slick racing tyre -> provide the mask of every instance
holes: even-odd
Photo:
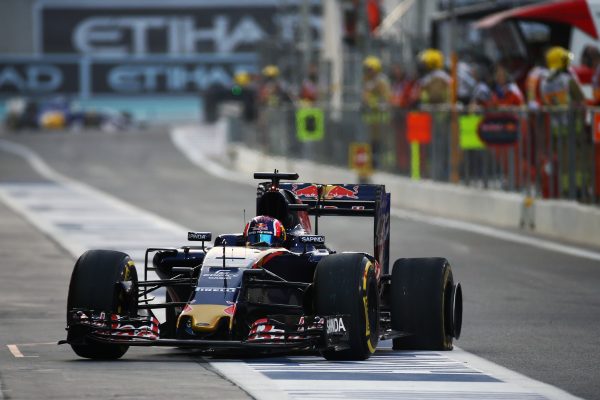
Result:
[[[71,278],[67,306],[67,323],[69,324],[71,317],[69,311],[75,309],[92,310],[133,316],[137,315],[137,273],[133,263],[127,254],[118,251],[102,250],[91,250],[86,252],[77,260]],[[71,346],[76,354],[84,358],[99,359],[118,359],[125,354],[129,346],[102,343],[86,339],[79,343],[72,343]],[[128,283],[131,290],[126,290],[120,282]]]
[[[375,351],[379,337],[379,295],[374,263],[362,254],[356,253],[347,254],[333,254],[322,259],[317,266],[314,279],[315,293],[315,307],[317,315],[321,316],[336,315],[348,315],[350,322],[349,327],[350,349],[338,351],[330,350],[323,351],[322,355],[329,360],[365,360]]]
[[[398,259],[394,264],[392,274],[392,292],[391,307],[392,329],[410,334],[393,340],[393,349],[398,350],[453,350],[453,338],[459,338],[462,321],[462,292],[460,284],[454,285],[452,270],[447,260],[443,258],[415,258],[413,259]]]

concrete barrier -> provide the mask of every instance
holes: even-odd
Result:
[[[588,244],[596,247],[600,247],[600,209],[597,207],[582,205],[575,202],[562,200],[543,200],[535,202],[534,208],[535,218],[535,231],[541,234],[559,238],[578,243]]]
[[[415,182],[407,178],[395,176],[388,174],[376,174],[374,181],[385,183],[392,195],[392,206],[411,209],[442,216],[505,227],[518,227],[520,223],[522,206],[524,197],[518,194],[480,190],[456,185],[426,181]]]

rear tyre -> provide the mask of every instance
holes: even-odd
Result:
[[[377,346],[379,337],[379,295],[374,263],[362,254],[354,253],[330,255],[321,260],[317,266],[315,273],[314,284],[315,307],[317,315],[322,316],[341,314],[349,315],[350,322],[349,327],[350,348],[342,351],[326,350],[321,353],[327,360],[365,360],[374,352]]]
[[[71,319],[70,310],[79,309],[133,316],[137,315],[137,273],[133,262],[126,253],[108,250],[91,250],[86,252],[77,260],[71,278],[67,306],[67,324],[70,325]],[[71,346],[75,353],[81,357],[95,359],[118,359],[125,354],[129,346],[103,343],[83,338],[71,337],[71,330],[69,340],[83,343],[72,343]],[[128,285],[130,289],[123,287]]]
[[[402,338],[393,339],[393,349],[398,350],[453,350],[453,337],[459,338],[462,321],[462,292],[459,284],[454,286],[452,271],[447,259],[442,258],[416,258],[412,259],[399,259],[394,263],[392,275],[392,294],[391,307],[392,329],[411,334]]]

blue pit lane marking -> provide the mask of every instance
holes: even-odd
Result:
[[[436,373],[432,374],[422,373],[374,373],[370,371],[368,372],[273,372],[263,372],[268,378],[286,380],[290,379],[314,381],[315,380],[338,380],[343,381],[347,380],[376,381],[388,381],[435,382],[462,382],[483,383],[498,382],[497,379],[481,374],[444,374]]]
[[[248,365],[271,379],[282,380],[323,380],[404,381],[427,382],[501,382],[500,380],[468,367],[463,363],[452,360],[438,353],[428,352],[407,352],[388,354],[384,351],[376,354],[367,361],[326,361],[317,357],[285,357],[272,359],[247,361]]]
[[[472,400],[546,400],[547,398],[538,394],[517,392],[510,393],[488,392],[461,392],[458,396],[456,392],[443,391],[437,392],[426,392],[410,391],[402,392],[395,390],[367,390],[361,391],[353,390],[337,389],[335,390],[311,390],[289,391],[287,393],[291,399],[312,400],[322,399],[381,400],[447,400],[451,399]]]

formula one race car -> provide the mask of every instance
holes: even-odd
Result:
[[[389,243],[390,197],[383,185],[294,183],[298,174],[273,172],[254,174],[255,179],[269,180],[258,185],[257,198],[257,217],[252,219],[242,234],[223,234],[215,238],[213,248],[204,245],[213,238],[209,232],[188,232],[188,240],[201,242],[201,246],[184,246],[180,248],[148,248],[145,254],[144,280],[139,282],[134,264],[127,254],[108,250],[88,250],[76,262],[70,283],[67,310],[67,339],[60,342],[70,344],[78,356],[95,359],[118,359],[132,346],[169,346],[198,348],[210,352],[247,350],[258,354],[282,351],[318,351],[328,360],[364,360],[374,352],[380,339],[393,339],[393,349],[452,350],[454,338],[459,338],[462,321],[462,292],[460,284],[454,282],[450,264],[443,258],[398,259],[389,274]],[[374,218],[374,255],[359,252],[337,253],[326,246],[324,237],[318,234],[319,218],[323,216],[361,216]],[[157,304],[151,294],[166,287],[166,301]],[[160,323],[153,312],[157,309],[165,309],[164,322]],[[155,271],[160,280],[147,280],[148,271]],[[314,216],[315,231],[313,235],[309,216]]]

